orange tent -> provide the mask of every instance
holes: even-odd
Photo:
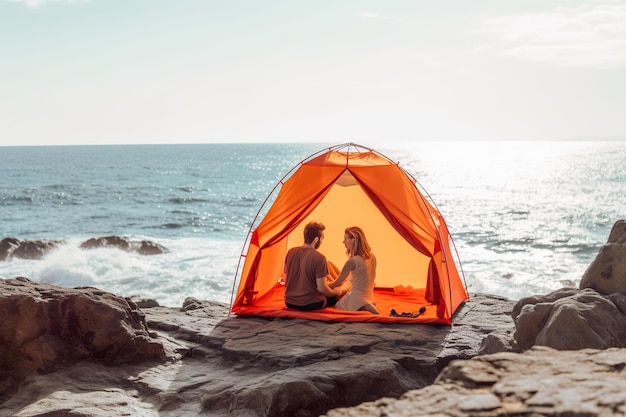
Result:
[[[328,148],[311,156],[292,169],[276,186],[259,211],[247,237],[237,270],[231,312],[237,315],[301,318],[326,321],[365,322],[441,323],[451,325],[454,312],[469,297],[457,269],[451,246],[452,241],[444,219],[436,207],[417,189],[417,181],[390,159],[371,149],[351,143]],[[324,243],[319,249],[329,261],[341,268],[346,259],[343,235],[346,227],[357,226],[362,228],[378,261],[374,299],[380,314],[344,311],[332,307],[314,311],[300,311],[287,308],[284,303],[284,286],[282,277],[286,253],[292,247],[303,244],[303,227],[310,221],[318,221],[326,226]],[[402,313],[418,312],[422,306],[427,309],[417,317],[403,317]],[[269,208],[265,209],[278,189],[278,194]],[[393,308],[398,316],[390,314]]]

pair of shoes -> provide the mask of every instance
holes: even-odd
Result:
[[[415,318],[419,317],[418,316],[426,311],[426,307],[422,306],[418,311],[419,312],[413,312],[410,317]]]
[[[390,313],[390,316],[395,317],[416,317],[420,314],[416,312],[413,313],[409,312],[407,312],[397,313],[395,309],[392,309]]]
[[[406,317],[415,318],[419,317],[419,315],[425,312],[426,310],[427,309],[423,306],[416,312],[407,312],[397,313],[395,309],[391,309],[390,316],[395,317]]]

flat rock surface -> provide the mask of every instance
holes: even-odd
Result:
[[[548,347],[536,346],[523,353],[505,352],[481,356],[468,360],[453,361],[441,374],[433,385],[406,393],[400,399],[384,398],[352,408],[342,408],[329,411],[324,417],[405,417],[418,415],[422,417],[495,417],[506,416],[553,417],[576,416],[626,416],[626,349],[612,348],[603,350],[589,349],[570,351],[559,351]]]
[[[157,307],[143,309],[149,329],[164,346],[170,360],[166,362],[150,362],[110,366],[84,361],[48,374],[35,374],[27,377],[15,394],[0,406],[0,416],[227,416],[317,416],[337,408],[354,406],[386,397],[397,398],[407,392],[430,385],[452,360],[472,358],[477,355],[486,336],[491,333],[511,334],[514,329],[511,313],[514,302],[500,297],[473,293],[471,299],[456,312],[453,326],[361,323],[333,323],[308,320],[228,316],[227,305],[189,299],[181,309]]]

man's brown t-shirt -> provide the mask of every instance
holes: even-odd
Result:
[[[298,306],[303,306],[324,300],[324,296],[318,292],[316,278],[325,278],[328,274],[328,268],[325,256],[313,248],[305,246],[291,248],[287,254],[285,264],[286,279],[285,290],[285,302],[291,304]]]

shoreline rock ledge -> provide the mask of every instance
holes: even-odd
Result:
[[[68,289],[31,281],[24,277],[0,280],[0,417],[64,416],[301,416],[318,416],[334,408],[349,407],[384,397],[398,397],[408,391],[430,385],[450,361],[477,356],[485,336],[493,332],[511,336],[514,329],[511,313],[514,302],[497,296],[476,294],[456,313],[454,326],[359,323],[333,323],[303,320],[228,316],[228,305],[188,298],[180,308],[138,306],[150,305],[88,287]]]
[[[333,323],[302,320],[228,316],[228,305],[188,298],[180,309],[155,306],[89,288],[64,289],[19,278],[0,280],[0,417],[69,416],[141,416],[336,417],[398,417],[603,416],[626,416],[626,221],[620,219],[613,227],[608,241],[585,273],[579,288],[565,288],[513,302],[501,297],[477,293],[455,313],[452,326],[362,323]]]

